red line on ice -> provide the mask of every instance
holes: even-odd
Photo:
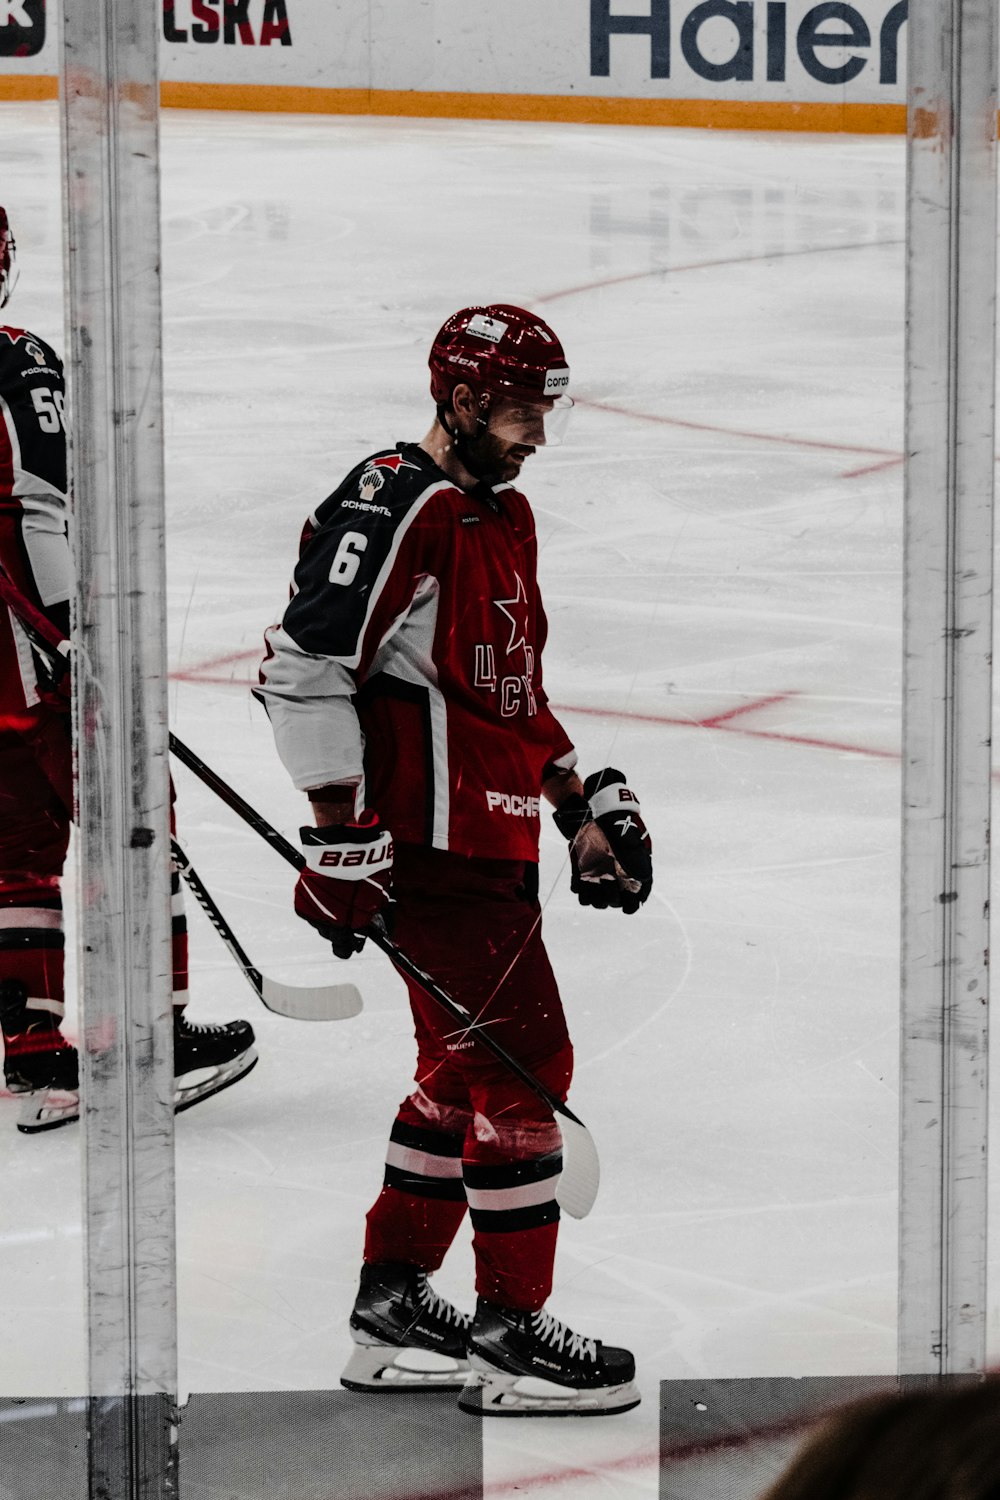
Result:
[[[890,450],[860,445],[785,436],[636,411],[610,403],[574,398],[579,406],[634,420],[768,443],[779,446],[834,452],[877,455],[880,459],[877,464],[846,472],[839,477],[854,477],[902,462],[903,456]]]
[[[687,717],[636,713],[628,711],[563,704],[551,704],[555,711],[603,718],[642,722],[691,729],[707,729],[839,752],[893,760],[900,760],[899,752],[891,751],[810,736],[755,729],[731,725],[727,720],[737,712],[741,714],[794,695],[782,694],[755,701],[729,715],[722,715],[700,720]]]
[[[169,673],[171,680],[190,682],[203,682],[219,684],[232,682],[237,679],[205,675],[213,668],[236,664],[262,657],[262,647],[228,653],[207,659],[198,665],[180,668]]]
[[[900,245],[905,241],[893,239],[807,247],[698,261],[679,265],[658,267],[602,279],[555,291],[533,299],[533,305],[541,306],[569,297],[642,280],[699,270],[769,261],[794,257]],[[646,421],[797,447],[883,455],[881,462],[843,473],[840,478],[857,478],[903,462],[903,455],[885,449],[782,437],[639,413],[577,398],[577,404]]]
[[[879,248],[904,244],[903,239],[893,239],[804,247],[788,250],[777,250],[755,254],[698,261],[686,264],[657,267],[598,280],[553,292],[533,299],[533,305],[542,305],[569,297],[635,281],[699,270],[850,250]]]
[[[249,684],[247,677],[203,675],[199,672],[194,671],[170,672],[170,680],[183,682],[195,685],[216,685],[230,687],[246,688]],[[260,654],[255,652],[255,657]]]
[[[847,1400],[827,1408],[788,1416],[744,1430],[705,1435],[594,1462],[588,1467],[555,1468],[482,1484],[482,1500],[503,1500],[509,1496],[543,1493],[572,1481],[598,1480],[609,1475],[661,1470],[666,1473],[672,1464],[734,1451],[744,1451],[758,1444],[778,1441],[806,1432],[851,1403]],[[457,1487],[439,1487],[384,1496],[382,1500],[468,1500],[469,1487],[461,1484]]]
[[[784,743],[890,760],[900,760],[899,752],[816,737],[750,728],[729,721],[796,696],[794,691],[767,696],[702,719],[694,719],[690,717],[640,713],[625,710],[568,704],[552,704],[555,711],[593,717],[692,729],[715,730]],[[244,689],[248,686],[245,679],[202,675],[202,668],[194,667],[181,672],[170,672],[171,680],[183,681],[195,685],[214,685]],[[236,662],[258,657],[258,651],[254,649],[207,661],[204,666],[209,667],[224,661]]]
[[[839,477],[847,479],[857,478],[888,469],[904,462],[906,455],[900,454],[894,457],[843,472]]]
[[[734,718],[770,705],[786,701],[797,694],[790,692],[773,695],[739,705],[731,709],[705,719],[697,721],[699,726],[704,728],[713,727],[721,727],[725,722]]]

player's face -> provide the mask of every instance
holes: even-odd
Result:
[[[502,480],[511,480],[517,477],[525,460],[539,447],[550,441],[549,422],[557,403],[553,398],[534,402],[521,402],[505,397],[496,397],[491,404],[486,429],[475,441],[477,452],[489,472],[496,473]]]

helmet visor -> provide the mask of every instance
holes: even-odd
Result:
[[[563,442],[574,404],[571,398],[565,395],[537,401],[519,400],[507,397],[495,399],[490,410],[488,425],[490,432],[502,442],[526,447],[557,446]]]

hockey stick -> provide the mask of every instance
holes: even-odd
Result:
[[[73,648],[70,640],[20,591],[2,568],[0,568],[0,600],[7,604],[25,630],[34,648],[54,667],[59,665],[64,669],[68,662]]]
[[[260,1000],[271,1012],[294,1019],[308,1021],[329,1021],[347,1019],[361,1012],[363,1004],[360,992],[352,983],[325,986],[303,987],[286,985],[269,978],[253,965],[215,901],[179,844],[172,838],[171,851],[178,870]]]
[[[589,1130],[564,1102],[501,1045],[487,1028],[482,1026],[430,976],[417,966],[379,927],[371,927],[365,934],[386,954],[401,973],[412,980],[462,1027],[465,1033],[481,1043],[559,1117],[566,1150],[563,1171],[556,1194],[559,1204],[574,1218],[586,1217],[593,1205],[599,1186],[600,1169],[597,1151]],[[299,871],[305,866],[304,855],[171,732],[170,747],[175,756],[260,835],[277,853]]]

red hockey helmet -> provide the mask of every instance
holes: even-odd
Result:
[[[466,307],[449,317],[433,342],[429,359],[432,398],[439,406],[448,404],[455,387],[463,383],[482,395],[500,395],[527,402],[542,402],[568,396],[570,373],[563,349],[555,333],[542,319],[522,308],[506,304]]]
[[[0,205],[0,308],[4,307],[9,299],[17,279],[15,255],[15,243],[6,210]]]

